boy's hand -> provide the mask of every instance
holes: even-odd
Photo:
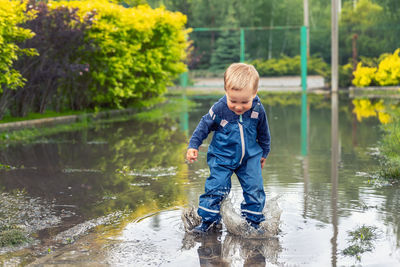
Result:
[[[260,162],[261,164],[261,165],[262,170],[266,161],[266,158],[261,158]]]
[[[192,162],[197,161],[198,154],[198,150],[196,149],[190,148],[187,151],[186,158],[190,163],[194,163]]]

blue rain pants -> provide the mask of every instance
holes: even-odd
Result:
[[[264,216],[262,212],[265,204],[265,195],[260,161],[263,153],[263,150],[257,142],[257,127],[260,104],[257,104],[253,109],[250,117],[244,118],[241,115],[238,120],[229,122],[213,114],[213,120],[221,126],[214,134],[213,138],[208,150],[207,157],[207,161],[210,168],[210,175],[205,184],[205,193],[200,196],[198,212],[204,222],[209,222],[220,221],[220,205],[223,199],[229,194],[231,187],[231,177],[234,172],[237,176],[243,190],[244,201],[241,204],[241,211],[246,220],[259,223],[265,220]]]

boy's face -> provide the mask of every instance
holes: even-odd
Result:
[[[245,88],[247,89],[238,90],[234,90],[230,89],[226,90],[227,104],[229,109],[233,111],[235,114],[240,115],[251,109],[253,100],[256,95],[256,94],[253,89]]]

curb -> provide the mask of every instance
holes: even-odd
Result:
[[[98,120],[100,119],[113,117],[123,115],[127,115],[135,113],[135,109],[126,109],[122,110],[116,110],[104,111],[96,113],[92,113],[79,115],[72,115],[56,117],[47,118],[30,120],[14,122],[0,124],[0,131],[14,130],[18,130],[26,128],[32,128],[50,126],[61,124],[73,123],[86,118],[90,118],[94,120]]]
[[[400,85],[398,86],[379,86],[357,87],[352,87],[354,86],[349,87],[349,97],[352,98],[360,97],[373,98],[387,98],[400,99]]]

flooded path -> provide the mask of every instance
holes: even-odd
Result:
[[[260,240],[239,238],[228,233],[224,227],[222,232],[203,237],[195,237],[185,233],[181,219],[181,209],[190,205],[197,205],[198,196],[203,193],[205,180],[209,173],[206,161],[207,145],[212,138],[207,139],[201,149],[198,163],[188,165],[183,161],[188,139],[201,117],[219,97],[192,96],[171,98],[170,103],[160,108],[136,115],[131,120],[97,125],[89,129],[64,133],[40,139],[30,144],[5,147],[0,153],[0,163],[11,167],[0,171],[0,192],[9,205],[2,205],[0,212],[3,225],[7,216],[29,231],[35,245],[15,251],[0,250],[0,263],[6,266],[21,265],[44,266],[65,264],[79,266],[343,266],[357,264],[364,266],[400,266],[400,216],[398,209],[400,202],[400,187],[372,183],[368,175],[380,168],[376,155],[381,133],[378,118],[373,117],[357,121],[352,100],[345,96],[311,95],[302,98],[301,94],[266,94],[261,96],[268,115],[272,139],[271,153],[263,170],[264,186],[268,199],[279,196],[278,204],[282,210],[280,231],[276,238]],[[345,254],[356,247],[351,237],[360,228],[373,230],[375,237],[364,253]],[[233,175],[231,194],[235,208],[242,201],[241,186]]]

